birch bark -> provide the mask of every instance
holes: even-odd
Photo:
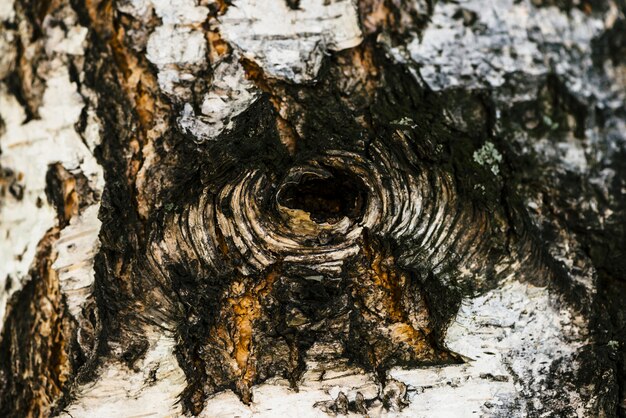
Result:
[[[2,0],[0,10],[0,415],[81,417],[384,416],[428,417],[475,416],[626,416],[626,13],[625,0],[525,0],[463,1],[328,0]]]

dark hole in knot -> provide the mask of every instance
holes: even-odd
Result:
[[[280,203],[288,208],[302,210],[309,213],[312,220],[318,223],[333,223],[345,217],[356,219],[362,216],[367,194],[364,186],[359,179],[341,173],[337,173],[329,177],[324,178],[305,176],[297,183],[288,184],[281,194]]]

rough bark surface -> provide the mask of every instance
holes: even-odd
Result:
[[[84,417],[179,416],[493,416],[626,417],[626,2],[622,0],[531,1],[259,0],[3,0],[0,9],[0,415]]]

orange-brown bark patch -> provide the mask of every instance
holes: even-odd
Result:
[[[212,333],[220,346],[233,358],[233,377],[235,381],[235,385],[244,403],[251,402],[251,389],[256,376],[256,361],[254,353],[254,329],[256,321],[262,316],[263,299],[269,295],[275,282],[279,276],[278,272],[272,271],[256,282],[251,282],[246,278],[233,282],[230,287],[229,292],[232,296],[226,299],[222,312],[220,323]]]
[[[58,239],[59,233],[58,227],[49,230],[39,243],[34,264],[30,272],[31,280],[11,300],[0,340],[0,356],[4,360],[0,366],[6,379],[0,387],[4,399],[14,399],[11,412],[12,416],[47,416],[53,404],[61,395],[72,372],[72,365],[69,355],[69,343],[72,333],[72,323],[63,303],[57,275],[52,265],[58,255],[54,250],[54,242]],[[1,416],[8,411],[0,411]]]

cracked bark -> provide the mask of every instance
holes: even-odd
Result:
[[[622,1],[423,1],[343,0],[327,1],[61,0],[36,2],[17,0],[0,4],[0,265],[2,323],[0,338],[0,415],[5,416],[303,416],[626,416],[626,312],[624,308],[626,231],[626,59],[626,4]]]

